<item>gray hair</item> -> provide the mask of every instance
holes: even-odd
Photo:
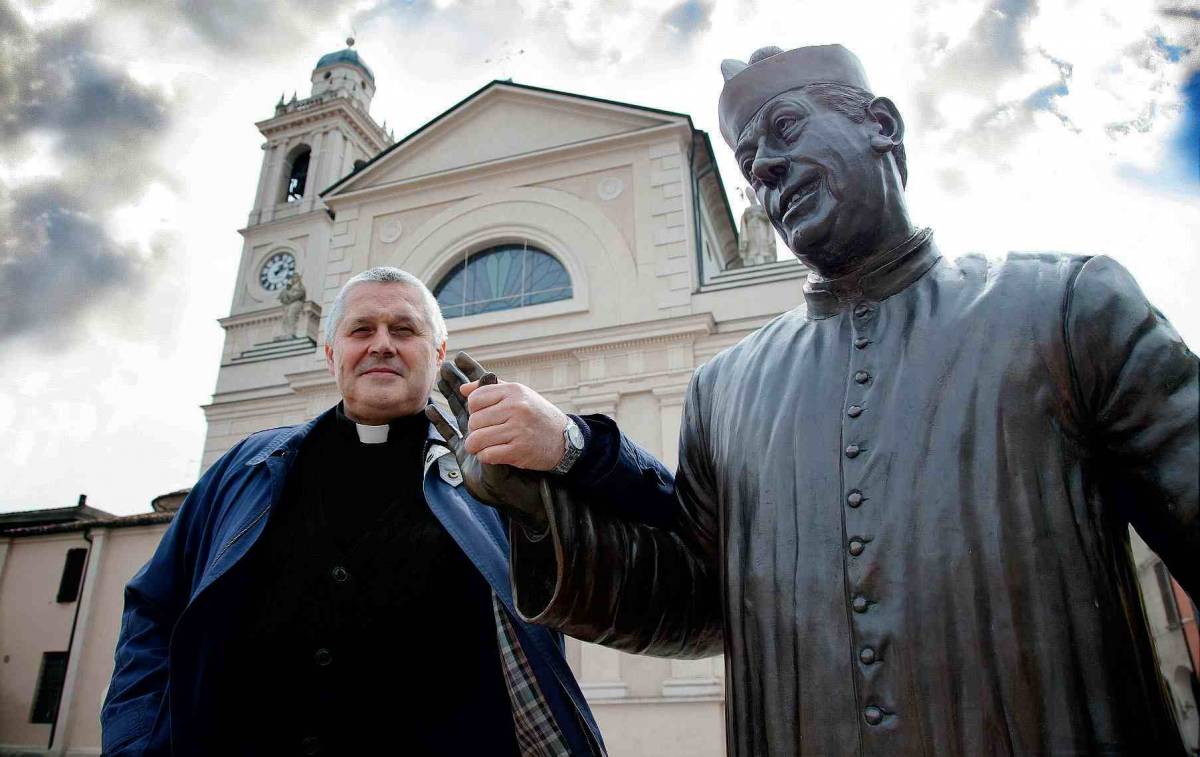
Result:
[[[355,286],[365,283],[394,283],[410,287],[419,293],[425,312],[426,320],[433,333],[433,342],[436,349],[447,339],[447,329],[436,298],[424,283],[417,277],[399,268],[387,266],[379,266],[362,272],[354,276],[345,283],[335,298],[325,328],[325,343],[332,346],[337,326],[344,316],[345,302],[349,292]]]

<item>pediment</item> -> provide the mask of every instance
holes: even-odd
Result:
[[[558,147],[578,144],[673,123],[686,122],[686,116],[495,81],[416,131],[328,192],[331,196],[484,163],[490,163]]]

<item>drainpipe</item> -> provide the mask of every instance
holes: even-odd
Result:
[[[105,537],[107,532],[103,527],[93,538],[90,529],[85,529],[83,537],[89,544],[83,579],[68,644],[67,670],[51,730],[48,748],[52,755],[65,754],[69,721],[80,677],[82,660],[77,658],[87,646],[81,642],[86,640]],[[77,634],[81,640],[78,654],[74,644]],[[60,722],[64,728],[59,728]]]

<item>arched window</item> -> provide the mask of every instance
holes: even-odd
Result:
[[[445,318],[504,310],[572,298],[571,280],[564,266],[550,254],[525,244],[508,244],[489,248],[477,253],[470,254],[443,277],[434,292]]]
[[[299,200],[304,196],[311,153],[310,147],[304,146],[292,154],[288,167],[288,177],[285,187],[285,198],[287,202],[294,202]]]

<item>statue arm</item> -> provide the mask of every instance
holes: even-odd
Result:
[[[1200,597],[1200,473],[1200,363],[1165,318],[1146,299],[1129,273],[1113,260],[1099,256],[1085,263],[1073,284],[1067,312],[1066,333],[1077,400],[1108,504],[1113,505],[1159,555],[1193,600]]]
[[[604,480],[591,487],[550,484],[543,491],[549,525],[543,537],[532,540],[521,526],[512,526],[512,580],[517,608],[528,620],[556,628],[572,636],[633,653],[675,657],[702,657],[720,653],[722,645],[722,611],[720,603],[718,519],[711,471],[703,439],[697,374],[688,393],[680,439],[680,469],[672,484],[661,466],[637,469],[637,456],[621,455],[615,470]],[[631,518],[632,509],[643,507],[655,516],[649,519]]]

